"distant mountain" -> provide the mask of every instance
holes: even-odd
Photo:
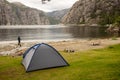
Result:
[[[62,23],[65,24],[102,24],[102,25],[106,24],[110,24],[114,23],[115,19],[120,16],[120,0],[78,0],[72,7],[69,11],[62,19]]]
[[[60,10],[46,13],[46,15],[47,15],[49,19],[51,24],[59,24],[61,20],[61,18],[70,10],[68,9],[62,9],[64,10]]]
[[[44,12],[36,9],[30,8],[18,2],[12,3],[10,3],[5,0],[0,0],[0,25],[35,25],[46,24],[50,24],[48,18],[45,16]]]
[[[28,8],[28,7],[19,2],[12,2],[11,4],[18,7],[23,8]]]

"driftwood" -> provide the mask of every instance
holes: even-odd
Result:
[[[101,44],[97,43],[93,43],[92,45],[95,46],[99,46]]]
[[[76,51],[73,49],[65,49],[64,52],[73,53]]]
[[[98,42],[92,42],[92,46],[97,46],[101,45],[101,41],[96,41]]]

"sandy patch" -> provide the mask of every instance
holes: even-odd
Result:
[[[101,39],[85,40],[80,40],[80,39],[63,41],[57,41],[45,42],[48,44],[52,46],[59,51],[70,50],[78,51],[82,51],[92,49],[104,48],[104,47],[115,44],[119,44],[120,42],[120,38],[115,39],[117,40],[107,39]],[[28,48],[36,44],[41,43],[41,41],[22,41],[22,47],[20,47],[18,46],[16,41],[11,42],[7,41],[9,42],[0,42],[0,55],[20,55],[24,53]]]

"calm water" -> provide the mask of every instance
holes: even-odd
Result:
[[[60,40],[75,39],[79,39],[94,38],[103,38],[108,37],[108,35],[105,31],[106,27],[89,27],[85,26],[81,27],[75,26],[69,26],[53,25],[40,25],[32,26],[34,25],[29,26],[31,25],[27,25],[25,26],[0,26],[0,41],[12,41],[17,40],[17,37],[20,36],[21,36],[22,40]]]

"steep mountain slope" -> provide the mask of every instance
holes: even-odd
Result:
[[[9,3],[5,0],[0,0],[0,25],[27,25],[42,24],[49,24],[49,20],[48,19],[45,15],[44,12],[41,11],[36,9],[30,8],[21,4],[22,3]]]
[[[60,23],[60,21],[65,14],[70,10],[68,9],[62,9],[64,10],[60,10],[46,13],[46,15],[47,15],[49,19],[51,24],[56,24]]]
[[[115,19],[119,16],[120,16],[120,0],[80,0],[76,2],[72,7],[68,13],[62,18],[61,22],[65,24],[84,24],[82,23],[87,24],[109,24],[114,23]]]

